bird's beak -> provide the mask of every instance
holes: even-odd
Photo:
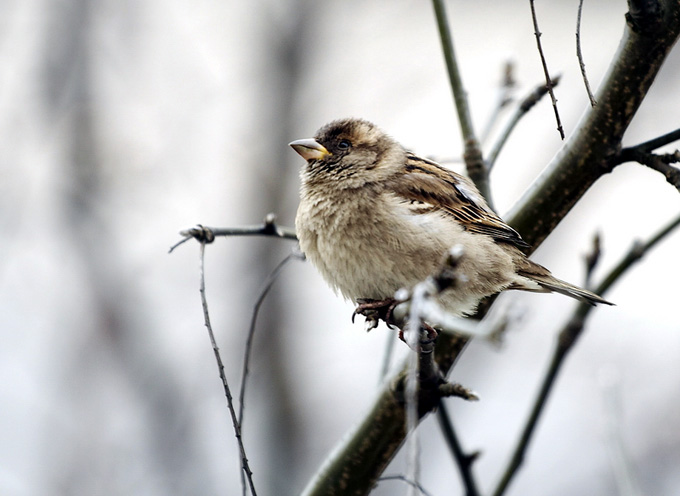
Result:
[[[331,154],[328,150],[314,139],[299,139],[288,144],[300,155],[306,160],[319,160]]]

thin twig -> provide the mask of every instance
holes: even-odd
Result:
[[[258,297],[254,306],[244,352],[244,357],[241,381],[239,395],[239,409],[238,420],[242,431],[244,416],[246,383],[249,371],[249,366],[256,323],[257,318],[260,308],[270,289],[285,265],[292,259],[297,258],[304,260],[304,254],[299,253],[295,250],[281,261],[268,276]],[[242,484],[245,475],[242,470],[241,474]]]
[[[676,150],[674,153],[664,154],[654,154],[644,158],[639,162],[657,171],[662,173],[668,182],[680,191],[680,171],[678,168],[671,165],[672,164],[680,163],[680,151]]]
[[[266,216],[264,223],[260,225],[229,228],[215,228],[199,225],[193,228],[180,231],[180,235],[184,238],[169,248],[169,253],[190,239],[193,238],[200,242],[211,243],[216,236],[244,236],[253,235],[270,236],[293,240],[298,240],[294,229],[276,224],[276,218],[275,214],[271,213]]]
[[[674,186],[680,191],[680,169],[669,164],[680,162],[680,151],[676,150],[673,154],[656,154],[651,152],[657,149],[680,139],[680,128],[673,131],[648,141],[629,147],[624,148],[610,158],[611,167],[627,162],[636,162],[646,166],[663,174],[667,181]]]
[[[402,475],[390,475],[379,478],[379,482],[386,481],[395,480],[403,482],[416,489],[424,496],[430,496],[430,494],[416,481],[411,480],[406,477]]]
[[[204,322],[207,329],[218,367],[219,375],[223,385],[229,411],[231,416],[235,434],[239,448],[241,458],[240,462],[242,471],[245,473],[252,496],[256,496],[256,493],[252,477],[252,472],[250,468],[242,440],[240,423],[237,417],[222,360],[211,325],[205,288],[205,272],[204,268],[205,242],[200,242],[200,284],[199,288],[204,316]],[[245,496],[247,487],[243,484],[243,495]]]
[[[624,148],[621,153],[623,154],[627,150],[631,148],[637,148],[643,151],[649,152],[657,149],[667,144],[680,140],[680,129],[675,130],[658,137],[639,144],[635,146],[628,148]]]
[[[491,171],[501,150],[512,132],[522,117],[524,117],[529,111],[535,105],[541,100],[543,96],[549,92],[548,86],[543,82],[524,98],[515,111],[489,152],[486,161],[488,170]],[[557,86],[561,80],[561,76],[557,75],[552,80],[553,87]]]
[[[445,7],[443,0],[433,0],[433,4],[441,43],[446,65],[450,85],[452,90],[457,113],[463,139],[466,142],[471,139],[476,139],[473,126],[467,98],[467,93],[463,84],[455,53],[452,35],[450,30]]]
[[[242,428],[243,424],[243,418],[247,377],[249,372],[249,368],[252,346],[256,323],[260,308],[267,295],[284,267],[290,261],[295,259],[304,260],[304,255],[296,250],[283,259],[272,271],[267,277],[254,305],[245,348],[239,398],[239,414],[238,419]]]
[[[576,308],[570,319],[561,331],[550,364],[533,405],[532,409],[510,461],[493,493],[494,496],[500,496],[504,493],[512,479],[521,465],[537,424],[538,419],[544,408],[557,376],[568,353],[573,347],[584,328],[586,319],[594,307],[585,303],[580,303]],[[678,216],[654,236],[644,243],[637,242],[633,244],[626,255],[609,273],[595,290],[597,294],[604,295],[608,290],[626,271],[680,224],[680,216]]]
[[[577,56],[581,72],[590,102],[591,106],[594,107],[598,104],[597,103],[592,92],[586,72],[585,65],[582,54],[581,47],[580,33],[582,13],[583,1],[585,0],[579,0],[579,4],[577,17],[576,36],[576,44]]]
[[[534,33],[536,38],[538,49],[542,64],[546,81],[546,85],[551,98],[557,125],[557,129],[562,140],[566,139],[561,122],[557,106],[557,100],[554,94],[553,88],[554,84],[551,80],[541,43],[540,38],[542,34],[539,29],[537,19],[534,2],[534,0],[530,0],[531,11],[534,28]]]
[[[472,469],[472,465],[478,456],[478,453],[468,454],[464,453],[453,426],[451,419],[444,401],[441,401],[437,411],[437,416],[442,432],[455,460],[460,472],[461,477],[466,490],[466,496],[478,496],[479,493]]]
[[[451,34],[443,0],[433,0],[433,5],[450,83],[452,90],[456,109],[461,129],[464,146],[464,152],[463,156],[469,176],[486,200],[488,205],[493,209],[493,204],[491,196],[488,173],[477,138],[475,134],[468,103],[467,94],[464,87],[456,58]]]
[[[677,163],[680,159],[680,152],[677,151],[673,154],[665,154],[661,155],[652,153],[655,150],[680,139],[680,128],[648,141],[629,147],[624,148],[610,158],[611,167],[627,162],[632,161],[645,165],[664,174],[668,182],[680,190],[680,170],[670,165],[670,163]]]

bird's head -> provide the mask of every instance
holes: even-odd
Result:
[[[290,146],[308,162],[302,172],[302,181],[308,184],[321,183],[331,183],[336,187],[341,189],[361,187],[368,183],[382,181],[392,173],[391,169],[404,161],[405,151],[398,143],[372,123],[359,119],[344,119],[334,121],[321,128],[312,139],[302,139],[291,142]]]

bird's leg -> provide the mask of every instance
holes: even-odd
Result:
[[[388,325],[392,324],[392,311],[398,302],[393,298],[386,298],[382,300],[364,299],[357,299],[358,304],[352,315],[352,323],[357,314],[365,317],[369,326],[367,330],[371,330],[377,326],[380,320],[385,321]]]

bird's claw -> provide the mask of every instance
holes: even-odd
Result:
[[[354,322],[356,315],[360,315],[366,318],[366,330],[369,331],[377,327],[380,320],[385,321],[389,326],[392,322],[392,311],[398,302],[393,298],[387,298],[382,300],[362,299],[357,299],[358,304],[352,315],[352,322]]]

